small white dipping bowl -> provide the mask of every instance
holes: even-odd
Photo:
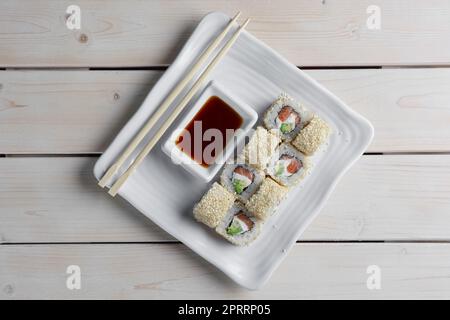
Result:
[[[179,164],[193,175],[201,179],[208,183],[217,173],[225,162],[233,152],[235,147],[241,145],[243,140],[248,132],[254,125],[258,119],[258,115],[255,110],[239,99],[233,96],[223,88],[219,86],[215,81],[210,81],[197,100],[191,108],[182,118],[179,122],[177,128],[175,128],[163,145],[162,148],[165,154],[169,156],[175,164]],[[242,125],[234,134],[234,144],[231,138],[226,145],[222,153],[217,155],[214,162],[207,167],[205,167],[193,160],[189,155],[184,152],[176,145],[176,141],[186,127],[202,108],[209,98],[216,95],[238,113],[242,119]]]

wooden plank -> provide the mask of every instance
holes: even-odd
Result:
[[[159,298],[188,299],[334,299],[338,298],[377,299],[387,299],[450,298],[450,278],[447,271],[450,266],[450,244],[297,244],[266,285],[259,291],[249,291],[238,286],[181,244],[107,244],[101,245],[28,245],[0,246],[0,299],[7,299],[110,299],[154,299]],[[69,265],[78,265],[81,269],[81,290],[68,290],[66,286],[66,270]],[[376,264],[381,270],[381,290],[371,290],[367,289],[367,267]]]
[[[380,0],[375,3],[371,0],[323,1],[292,0],[274,1],[243,1],[239,0],[201,1],[159,1],[119,0],[105,5],[104,1],[80,0],[75,3],[81,7],[81,30],[69,30],[66,26],[66,8],[75,2],[68,0],[61,1],[5,0],[0,3],[0,66],[12,67],[47,66],[106,66],[110,67],[167,65],[172,61],[203,15],[217,9],[232,16],[238,9],[253,19],[249,28],[251,32],[297,65],[307,66],[354,65],[440,65],[450,63],[450,2],[445,0],[435,0],[432,5],[424,0],[400,1]],[[365,11],[374,3],[381,9],[381,29],[371,31],[366,25],[370,15]]]
[[[95,184],[91,169],[96,158],[1,158],[0,163],[0,242],[9,243],[62,242],[118,242],[173,241],[171,237],[120,198],[112,198]],[[417,155],[377,156],[373,155],[363,157],[343,178],[320,214],[299,240],[407,240],[450,240],[448,229],[450,222],[450,155]]]
[[[140,105],[148,92],[160,75],[162,71],[0,71],[0,154],[29,153],[61,154],[66,153],[101,153],[127,120]],[[312,76],[372,122],[375,128],[375,138],[368,151],[373,152],[433,152],[450,151],[450,79],[450,69],[442,68],[431,68],[427,69],[368,69],[346,70],[310,70],[306,72]]]
[[[11,71],[2,71],[0,75],[0,153],[90,153],[103,151],[115,135],[142,103],[149,90],[160,76],[162,72],[148,71]]]
[[[450,83],[450,69],[440,68],[436,69],[396,69],[362,70],[313,70],[307,72],[351,107],[371,121],[375,129],[374,139],[367,151],[372,152],[433,152],[450,151],[450,90],[448,90]]]

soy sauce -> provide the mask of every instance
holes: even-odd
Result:
[[[208,168],[212,161],[205,161],[203,156],[205,148],[214,141],[204,141],[203,134],[209,129],[215,129],[219,130],[223,138],[223,143],[222,150],[224,150],[228,141],[227,133],[227,129],[237,130],[242,125],[243,121],[242,117],[232,108],[225,102],[217,96],[211,96],[200,109],[194,117],[185,128],[184,132],[176,139],[176,144],[180,149],[203,167]],[[195,130],[195,122],[201,121],[201,135],[199,138],[199,130]],[[195,152],[195,143],[201,143],[201,155],[199,152]],[[190,140],[183,141],[186,134],[190,134]],[[214,158],[219,154],[211,153]]]

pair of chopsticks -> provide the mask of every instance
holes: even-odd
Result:
[[[117,172],[160,118],[167,110],[172,103],[194,77],[203,64],[217,47],[240,16],[241,12],[238,12],[221,33],[201,55],[194,65],[181,81],[177,85],[160,106],[159,108],[150,118],[133,139],[117,160],[113,164],[99,181],[98,185],[104,188],[106,185]],[[206,68],[172,113],[162,125],[128,168],[112,185],[108,193],[114,197],[121,187],[149,153],[176,118],[186,106],[190,100],[197,92],[207,77],[229,50],[235,42],[240,34],[251,20],[247,19],[237,30]]]

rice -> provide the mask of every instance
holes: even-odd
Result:
[[[259,235],[261,230],[262,222],[257,219],[239,202],[235,202],[235,203],[230,209],[224,218],[216,228],[216,232],[222,236],[227,240],[232,243],[240,246],[247,245],[254,241]],[[251,230],[250,227],[248,230],[242,229],[241,225],[248,229],[248,225],[242,224],[242,220],[236,218],[242,215],[246,218],[244,219],[248,221],[252,224]]]
[[[243,157],[246,163],[256,168],[257,169],[264,170],[269,160],[273,154],[276,148],[279,144],[280,140],[277,136],[260,126],[256,128],[256,129],[250,140],[243,150]]]
[[[288,142],[292,141],[295,137],[313,117],[313,113],[307,110],[298,102],[286,94],[281,94],[272,104],[267,110],[264,116],[264,125],[269,130],[273,130],[280,136],[282,140]]]
[[[282,200],[286,197],[288,189],[285,187],[280,185],[269,177],[266,177],[256,193],[252,196],[246,204],[246,208],[255,215],[258,219],[265,220],[272,215]]]
[[[263,172],[244,163],[238,163],[234,164],[226,164],[221,175],[220,180],[222,186],[226,188],[230,192],[234,194],[238,199],[244,203],[255,193],[259,186],[262,182],[265,176]],[[245,171],[253,177],[250,178],[242,175],[241,171]]]
[[[309,159],[289,144],[287,143],[282,143],[279,147],[266,168],[266,173],[272,177],[275,181],[284,186],[291,187],[295,185],[304,178],[310,167]]]
[[[199,203],[196,204],[193,210],[193,213],[196,220],[203,223],[211,228],[215,228],[225,216],[233,204],[235,199],[234,195],[226,190],[226,189],[216,182],[215,182],[207,192],[202,198]]]
[[[300,151],[307,155],[311,155],[315,153],[320,146],[325,142],[331,132],[331,129],[327,123],[316,115],[310,122],[310,123],[304,127],[292,142],[293,145]]]

